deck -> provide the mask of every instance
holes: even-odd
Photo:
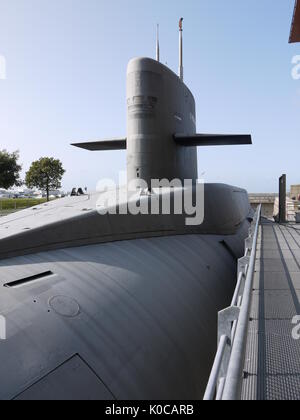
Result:
[[[296,340],[295,333],[300,334],[300,329],[292,322],[300,312],[300,227],[296,225],[278,225],[263,219],[260,228],[257,253],[251,313],[249,323],[249,329],[242,395],[243,400],[300,400],[300,339]],[[300,316],[297,323],[300,324]]]

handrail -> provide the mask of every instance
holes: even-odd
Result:
[[[256,212],[249,231],[250,235],[245,242],[246,246],[244,257],[239,260],[238,275],[238,279],[232,302],[230,307],[219,313],[219,326],[218,330],[219,342],[217,353],[215,359],[204,397],[204,400],[212,400],[216,397],[217,400],[235,400],[239,399],[241,389],[248,331],[249,316],[251,307],[253,283],[255,267],[257,243],[261,213],[261,204]]]
[[[207,390],[205,396],[204,400],[211,400],[214,398],[216,386],[216,383],[214,378],[218,378],[221,370],[222,363],[223,357],[228,340],[228,337],[225,335],[223,335],[220,340],[215,360],[215,362],[213,366],[211,377],[208,384]]]

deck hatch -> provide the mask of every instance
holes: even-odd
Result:
[[[86,361],[77,354],[59,366],[47,375],[43,377],[22,393],[15,397],[14,400],[24,401],[85,401],[104,400],[111,401],[116,399],[98,375],[86,362]]]

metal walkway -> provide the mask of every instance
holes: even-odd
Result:
[[[261,218],[261,205],[255,215],[245,246],[245,256],[239,260],[237,285],[231,305],[219,313],[219,325],[218,329],[219,341],[218,349],[204,398],[206,400],[300,400],[300,226],[291,224],[279,225]]]
[[[293,339],[293,331],[296,325],[292,322],[295,316],[300,314],[300,229],[295,225],[282,226],[262,220],[258,239],[254,280],[247,346],[242,395],[242,399],[259,400],[300,400],[300,340]]]

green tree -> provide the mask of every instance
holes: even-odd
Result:
[[[25,182],[28,188],[33,188],[35,187],[41,190],[46,192],[47,196],[47,201],[49,201],[49,191],[54,190],[61,188],[61,181],[65,171],[60,160],[52,158],[45,157],[33,162],[29,170],[26,174]]]
[[[0,188],[8,189],[15,185],[20,185],[21,183],[19,175],[22,168],[18,163],[19,157],[19,153],[18,151],[10,153],[5,150],[1,151],[0,149]]]

